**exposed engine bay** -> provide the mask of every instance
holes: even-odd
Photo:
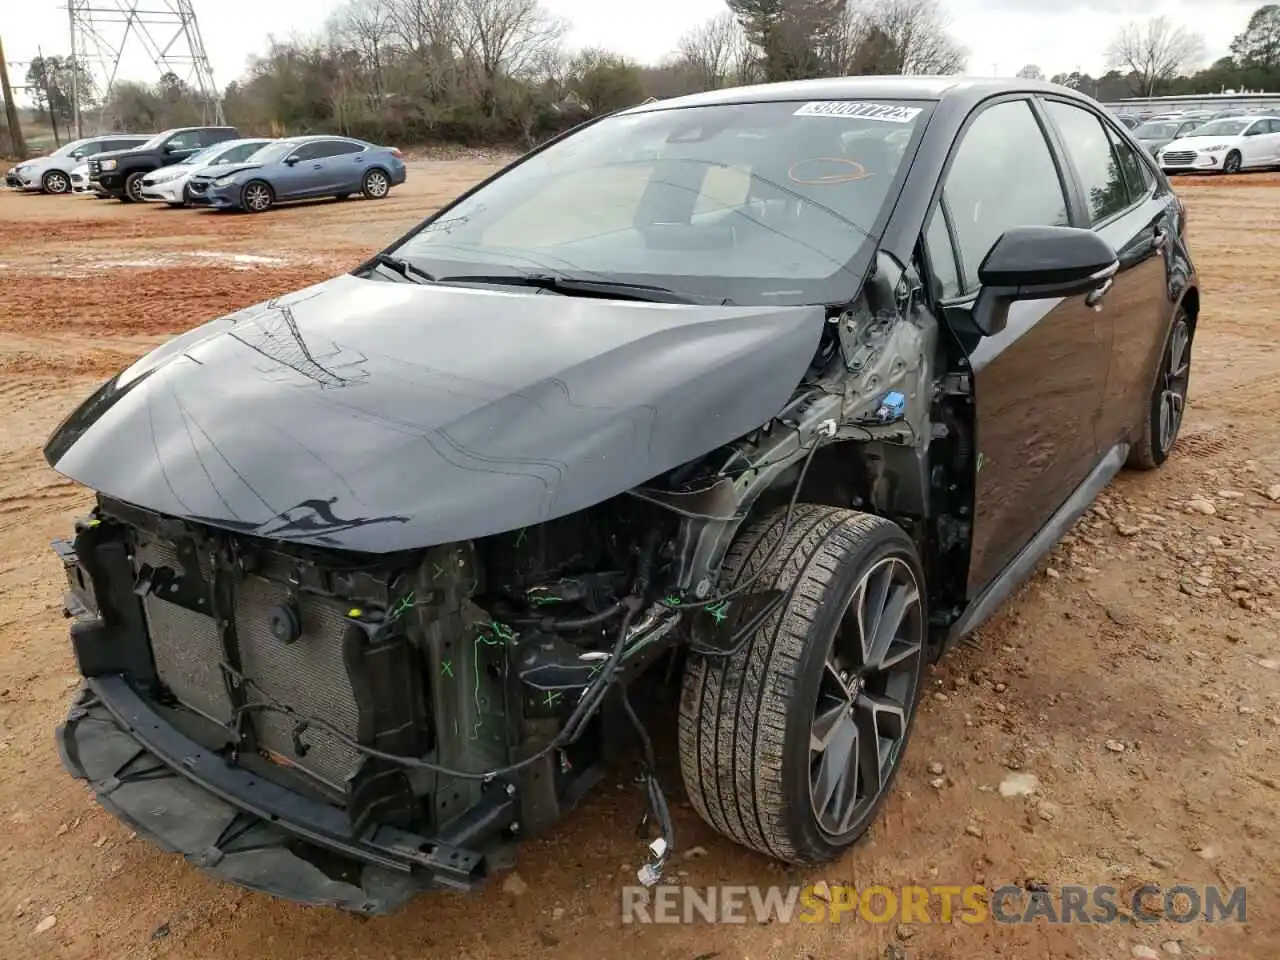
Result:
[[[391,880],[468,888],[492,868],[505,844],[554,823],[596,780],[617,743],[616,724],[633,725],[645,746],[649,816],[660,828],[641,880],[655,883],[674,842],[647,735],[624,691],[635,677],[690,648],[711,656],[729,653],[785,599],[770,583],[719,583],[719,567],[738,528],[752,511],[814,498],[882,514],[941,547],[929,558],[945,595],[950,577],[963,582],[963,565],[948,562],[948,543],[962,557],[971,495],[938,461],[963,462],[969,448],[964,390],[939,388],[937,328],[919,302],[915,278],[884,256],[853,310],[831,315],[809,372],[786,408],[750,435],[583,511],[495,536],[392,554],[362,554],[280,542],[152,512],[103,496],[72,542],[59,544],[70,582],[73,645],[88,686],[62,735],[67,756],[87,747],[75,724],[109,715],[164,766],[179,766],[241,815],[385,872],[375,884],[307,855],[326,880],[348,886],[313,897],[372,914],[395,906]],[[132,753],[105,778],[78,761],[87,778],[116,787],[134,775]],[[226,827],[210,845],[217,863],[232,843]]]

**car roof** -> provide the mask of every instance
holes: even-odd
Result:
[[[944,101],[951,100],[977,102],[992,96],[1013,92],[1046,93],[1085,101],[1089,99],[1070,88],[1044,81],[956,76],[865,76],[823,78],[762,84],[708,91],[634,106],[622,113],[639,113],[651,110],[738,103],[813,100],[871,99]]]

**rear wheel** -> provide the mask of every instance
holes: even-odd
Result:
[[[391,187],[388,175],[380,169],[371,169],[365,175],[362,181],[362,194],[369,199],[380,199],[386,197]]]
[[[63,194],[69,192],[71,188],[71,182],[67,174],[61,171],[54,170],[46,173],[42,179],[42,188],[44,192],[51,194]]]
[[[130,174],[126,179],[124,195],[121,199],[126,202],[143,202],[142,189],[142,181],[146,175],[143,171]]]
[[[1145,409],[1142,431],[1128,458],[1128,466],[1138,469],[1155,469],[1166,461],[1176,442],[1183,417],[1189,384],[1192,338],[1190,324],[1186,313],[1180,309],[1170,329],[1154,387]]]
[[[1223,167],[1224,172],[1228,174],[1234,174],[1240,172],[1242,165],[1242,159],[1241,154],[1237,151],[1232,151],[1225,159]]]
[[[251,213],[261,213],[270,209],[274,202],[274,195],[270,186],[261,180],[254,180],[245,185],[242,191],[242,206]]]
[[[901,528],[879,517],[820,505],[801,505],[784,535],[785,511],[776,511],[744,529],[726,557],[723,580],[727,588],[756,574],[758,588],[787,590],[787,598],[733,657],[717,657],[691,652],[684,676],[679,725],[682,774],[692,805],[713,828],[738,842],[786,862],[815,863],[832,860],[866,832],[889,790],[909,734],[924,668],[927,615],[923,576],[913,543]]]

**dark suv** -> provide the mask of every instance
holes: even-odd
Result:
[[[1182,420],[1201,301],[1181,204],[1148,152],[1092,99],[1046,82],[857,76],[723,90],[642,105],[595,120],[521,158],[347,274],[221,317],[171,340],[101,387],[62,423],[44,450],[52,467],[97,492],[95,508],[57,548],[67,574],[72,647],[85,682],[57,738],[65,766],[138,834],[227,880],[299,900],[385,913],[430,884],[466,889],[510,862],[512,843],[551,828],[618,758],[631,730],[644,750],[648,827],[660,827],[637,879],[655,884],[672,850],[671,816],[656,774],[655,747],[676,751],[692,809],[725,836],[789,864],[833,862],[869,827],[898,773],[930,662],[985,621],[1043,559],[1123,465],[1152,470],[1172,453]],[[642,719],[656,701],[678,728],[673,741],[652,741]]]
[[[125,202],[137,202],[142,200],[142,179],[149,173],[157,169],[180,161],[208,146],[241,137],[237,128],[226,126],[177,128],[163,131],[136,148],[101,154],[88,162],[91,187],[101,194],[115,197]]]

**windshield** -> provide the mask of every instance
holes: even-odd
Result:
[[[146,150],[159,148],[170,136],[170,131],[164,131],[155,135],[137,148],[139,150]]]
[[[294,142],[286,141],[279,141],[263,146],[246,158],[246,162],[261,163],[270,163],[281,159],[298,145]]]
[[[1171,139],[1177,131],[1179,124],[1168,122],[1145,123],[1133,131],[1135,136],[1142,139]]]
[[[75,140],[63,145],[54,151],[50,156],[68,156],[78,148],[90,142],[91,138]]]
[[[551,272],[564,277],[646,283],[693,295],[728,298],[737,303],[826,303],[852,297],[897,191],[903,158],[928,116],[928,103],[770,102],[653,110],[603,119],[531,157],[422,227],[394,252],[440,279],[469,274],[510,275]]]
[[[1242,134],[1247,127],[1254,122],[1252,118],[1234,118],[1230,119],[1221,119],[1209,122],[1195,130],[1195,136],[1236,136]]]
[[[210,160],[216,155],[223,145],[214,145],[200,150],[184,159],[178,165],[198,165],[206,162]]]

